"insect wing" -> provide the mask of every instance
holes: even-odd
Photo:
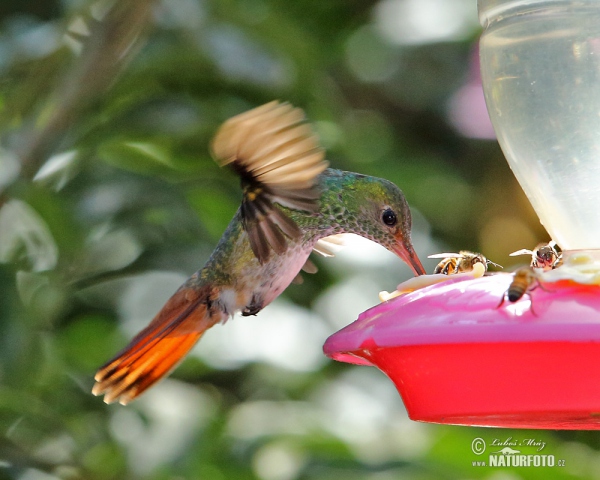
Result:
[[[509,254],[509,256],[531,255],[535,254],[534,253],[533,251],[526,249],[522,249]]]
[[[444,259],[449,258],[464,258],[464,255],[459,253],[441,253],[437,254],[430,255],[426,258],[431,258],[433,259],[440,258]]]

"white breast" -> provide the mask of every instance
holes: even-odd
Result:
[[[298,245],[291,248],[283,255],[279,256],[274,254],[257,272],[256,267],[251,271],[245,272],[242,276],[245,284],[236,286],[241,290],[247,293],[245,295],[235,294],[232,292],[226,295],[236,303],[236,311],[244,309],[251,302],[253,297],[261,299],[263,308],[270,303],[285,290],[298,274],[306,261],[312,249],[312,245]]]

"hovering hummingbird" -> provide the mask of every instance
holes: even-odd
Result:
[[[254,315],[271,302],[291,283],[305,265],[312,250],[328,253],[322,242],[326,237],[343,233],[355,233],[379,243],[402,258],[418,276],[426,273],[411,244],[411,217],[409,207],[401,190],[389,181],[359,174],[329,169],[315,135],[306,122],[302,110],[274,101],[229,119],[220,128],[212,142],[212,155],[220,165],[229,165],[240,176],[243,193],[242,203],[205,266],[190,277],[172,296],[149,324],[118,354],[97,372],[92,392],[96,395],[104,394],[105,403],[116,401],[127,404],[169,373],[196,343],[207,329],[240,311],[243,316]]]

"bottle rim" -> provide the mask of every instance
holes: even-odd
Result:
[[[591,6],[594,8],[600,8],[600,3],[596,0],[477,0],[478,15],[481,26],[485,29],[491,25],[508,17],[512,17],[516,15],[521,15],[530,14],[536,11],[549,8],[562,10],[567,9],[575,11],[587,6]]]

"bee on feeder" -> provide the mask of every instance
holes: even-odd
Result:
[[[534,268],[540,268],[544,271],[555,269],[562,264],[562,253],[557,245],[553,240],[552,242],[538,244],[533,251],[526,249],[516,251],[510,254],[510,256],[527,255],[531,255],[531,261],[530,266]]]
[[[443,259],[435,268],[433,274],[439,274],[452,275],[454,274],[470,272],[477,268],[482,268],[476,266],[479,264],[483,266],[482,274],[487,271],[488,264],[492,264],[498,267],[502,268],[501,266],[489,260],[483,255],[480,253],[463,250],[458,253],[441,253],[427,256],[430,258],[439,258]]]
[[[434,269],[433,275],[422,275],[401,283],[394,292],[390,292],[384,291],[380,292],[379,297],[380,301],[384,302],[401,295],[445,281],[442,275],[448,276],[462,274],[474,278],[482,277],[486,273],[488,264],[492,264],[502,269],[502,266],[490,261],[480,253],[465,251],[461,251],[458,253],[441,253],[428,256],[428,258],[441,258],[442,260]]]
[[[501,300],[496,308],[500,308],[504,303],[506,299],[513,303],[519,301],[524,295],[528,295],[530,297],[531,305],[530,309],[533,314],[536,315],[535,310],[534,312],[532,298],[530,292],[539,286],[541,288],[545,290],[540,281],[539,280],[539,275],[533,267],[529,266],[530,267],[522,267],[516,270],[513,275],[513,279],[506,292],[502,296]]]

